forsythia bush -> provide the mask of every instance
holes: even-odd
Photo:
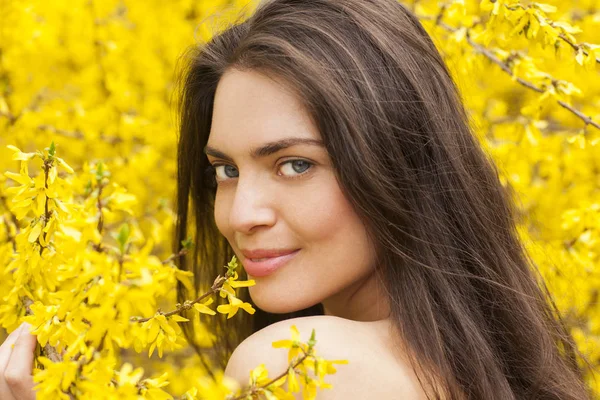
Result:
[[[251,13],[255,3],[247,0],[177,0],[168,2],[131,0],[42,1],[0,2],[0,164],[0,262],[0,326],[10,332],[24,320],[32,324],[41,346],[34,375],[41,399],[89,397],[100,398],[202,399],[247,398],[295,398],[281,387],[285,380],[290,391],[301,390],[305,399],[316,398],[318,388],[327,388],[324,376],[335,372],[334,363],[316,356],[314,330],[307,344],[300,341],[299,331],[292,327],[292,339],[272,343],[276,347],[288,348],[292,367],[285,371],[267,371],[262,364],[251,372],[248,391],[186,353],[180,323],[194,324],[198,343],[209,349],[215,335],[196,318],[200,313],[236,315],[238,311],[253,313],[254,308],[238,299],[235,289],[255,284],[237,279],[240,268],[234,258],[209,288],[183,304],[175,304],[175,285],[179,281],[191,290],[193,276],[174,267],[173,260],[186,254],[192,241],[184,241],[179,252],[171,255],[174,190],[176,129],[172,101],[178,57],[188,45],[208,40],[218,26],[239,12]],[[600,84],[598,77],[600,50],[592,35],[600,26],[600,1],[534,3],[482,0],[406,1],[436,41],[458,83],[477,134],[502,170],[503,183],[515,190],[522,215],[520,230],[579,346],[595,367],[600,367],[600,261],[597,249],[600,242]],[[123,350],[144,355],[125,363]],[[600,381],[588,375],[588,380],[600,397]],[[195,318],[188,320],[179,314],[195,309]],[[137,362],[152,374],[133,367]]]
[[[60,178],[59,167],[72,175],[73,169],[58,155],[53,141],[45,152],[24,153],[14,146],[8,146],[14,151],[12,159],[21,162],[20,174],[7,172],[5,176],[20,184],[5,190],[11,198],[10,215],[14,224],[5,250],[7,265],[2,283],[5,303],[1,307],[0,324],[13,327],[23,313],[27,316],[23,319],[31,324],[45,353],[36,359],[43,366],[35,371],[34,381],[41,383],[39,399],[82,397],[132,399],[142,396],[153,399],[170,399],[170,395],[161,389],[168,384],[166,373],[155,379],[142,379],[142,371],[125,364],[118,370],[115,349],[134,348],[138,353],[148,348],[148,357],[157,349],[161,358],[165,349],[174,350],[186,345],[178,322],[192,322],[178,314],[193,307],[198,313],[217,314],[210,306],[214,300],[210,295],[217,294],[228,299],[228,304],[219,305],[216,310],[232,318],[240,308],[252,314],[255,310],[236,296],[236,288],[254,285],[254,280],[238,281],[236,257],[225,267],[227,271],[217,277],[209,291],[167,312],[155,311],[157,298],[165,297],[177,278],[191,288],[190,273],[179,270],[171,264],[174,258],[186,254],[190,242],[182,242],[182,250],[163,261],[151,254],[152,242],[141,242],[133,236],[128,223],[123,224],[114,236],[115,246],[103,237],[105,218],[123,212],[132,214],[130,207],[136,198],[108,179],[110,175],[101,161],[91,169],[86,164],[77,179]],[[266,386],[273,398],[290,398],[280,386],[288,378],[289,391],[299,391],[295,368],[305,374],[309,368],[320,379],[303,381],[305,397],[314,398],[317,387],[330,387],[322,380],[325,374],[335,372],[331,364],[341,361],[328,361],[316,356],[314,329],[308,344],[300,343],[298,330],[292,326],[293,339],[272,343],[276,347],[288,347],[293,364],[288,373],[274,379],[269,378],[264,366],[260,366],[251,374],[251,392],[258,393]],[[224,398],[226,392],[238,389],[235,383],[220,376],[213,387],[193,387],[184,394],[188,398]],[[29,160],[40,160],[41,172],[34,178],[30,178],[28,164]],[[133,313],[149,314],[149,317],[134,316]],[[232,398],[246,398],[241,395]]]

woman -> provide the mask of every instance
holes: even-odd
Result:
[[[221,362],[230,359],[225,372],[246,384],[249,369],[264,362],[273,376],[285,370],[286,356],[270,349],[270,341],[288,336],[288,327],[295,323],[305,335],[315,327],[320,354],[351,361],[330,378],[335,388],[317,398],[576,399],[590,398],[576,362],[577,350],[544,286],[537,283],[534,266],[517,237],[510,194],[501,185],[495,167],[476,141],[454,84],[436,48],[416,18],[396,0],[276,0],[263,2],[249,20],[237,22],[194,51],[183,79],[179,152],[177,244],[189,234],[188,220],[195,224],[196,251],[191,260],[180,259],[180,268],[194,270],[199,288],[206,288],[235,253],[256,285],[245,294],[258,309],[255,315],[232,320],[210,317],[221,334],[215,349],[222,349]],[[24,386],[28,375],[13,372],[11,382]],[[194,346],[193,333],[186,324],[185,334]],[[181,285],[179,299],[191,298]]]
[[[450,398],[496,399],[527,398],[581,399],[587,397],[575,361],[576,348],[555,314],[547,292],[539,289],[533,267],[516,235],[511,199],[501,186],[494,166],[474,138],[455,87],[432,41],[414,16],[395,0],[289,1],[264,2],[248,22],[239,23],[220,34],[194,56],[184,82],[179,167],[179,241],[187,235],[188,197],[193,199],[198,255],[203,265],[191,268],[210,279],[235,252],[257,284],[248,291],[259,311],[248,320],[255,323],[241,338],[279,321],[309,315],[337,316],[378,333],[387,322],[393,329],[391,348],[405,348],[402,352],[429,387],[442,386]],[[255,263],[248,259],[277,255],[250,252],[259,248],[298,251],[267,276],[269,261]],[[213,164],[218,183],[215,191],[210,191],[200,173]],[[245,358],[237,352],[268,345],[268,337],[249,347],[244,341],[230,362]],[[285,139],[299,139],[306,143],[280,150],[281,145],[261,146]],[[207,265],[215,267],[211,274],[204,272]],[[558,350],[559,344],[566,349],[564,357]],[[343,332],[352,331],[346,325],[340,324]],[[265,157],[251,157],[253,151]]]

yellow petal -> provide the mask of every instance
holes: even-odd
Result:
[[[243,309],[250,314],[254,314],[255,313],[255,309],[253,308],[251,304],[243,302],[239,307]]]
[[[255,281],[253,280],[249,280],[247,281],[230,281],[229,283],[232,288],[247,287],[253,286],[255,285]]]
[[[295,325],[292,325],[290,329],[292,333],[292,340],[297,341],[299,341],[300,337],[299,331]]]
[[[41,215],[45,213],[46,196],[43,192],[37,196],[36,201],[36,209],[35,211],[37,215]]]
[[[42,230],[42,225],[39,223],[37,223],[32,229],[28,237],[28,241],[31,243],[35,242],[38,238]]]
[[[12,159],[14,160],[18,160],[25,161],[32,159],[37,154],[33,153],[25,153],[16,147],[11,145],[6,146],[13,151],[13,155]]]
[[[194,308],[199,312],[211,315],[215,315],[217,313],[205,305],[203,304],[196,303],[195,305],[194,303]]]
[[[11,172],[5,172],[5,176],[23,185],[29,185],[31,182],[31,178],[28,176],[22,174],[18,174]]]
[[[293,343],[291,340],[287,339],[283,340],[281,340],[273,342],[272,343],[272,347],[277,348],[288,348],[292,347]]]
[[[176,314],[170,317],[173,321],[178,322],[187,322],[190,320]]]
[[[296,378],[296,374],[293,368],[289,368],[288,373],[288,385],[289,391],[294,392],[295,392],[299,391],[299,387],[298,382]]]
[[[232,317],[237,313],[238,309],[239,308],[231,305],[221,305],[217,307],[217,311],[223,314],[228,314],[227,319],[231,318]]]
[[[264,379],[268,377],[268,372],[264,363],[258,366],[251,371],[251,380],[250,384],[257,381]]]
[[[74,173],[74,170],[62,159],[58,157],[55,157],[55,158],[62,167],[66,169],[69,173]]]

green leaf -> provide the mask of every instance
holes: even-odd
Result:
[[[192,238],[190,235],[189,237],[181,242],[181,244],[183,248],[188,250],[192,248],[193,245]]]
[[[311,336],[307,343],[308,343],[309,347],[313,348],[316,344],[315,333],[315,329],[312,329]]]
[[[96,178],[98,182],[100,182],[104,176],[104,167],[102,162],[99,162],[96,166]]]
[[[239,267],[238,262],[236,256],[234,255],[231,260],[227,265],[226,267],[228,270],[228,275],[234,275],[235,270]]]
[[[54,141],[52,141],[48,151],[50,158],[54,157],[56,153],[56,149]]]
[[[117,236],[117,241],[119,244],[120,250],[122,255],[124,253],[125,245],[126,245],[130,235],[130,229],[128,224],[123,224],[120,228],[119,232]]]
[[[89,195],[90,192],[91,194],[92,188],[92,183],[90,179],[86,184],[84,188],[84,194],[85,196]]]

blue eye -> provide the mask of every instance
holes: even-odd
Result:
[[[288,176],[294,176],[304,174],[313,164],[305,160],[298,159],[296,160],[290,160],[285,162],[280,165],[280,171],[284,171],[283,175]]]
[[[215,176],[217,181],[219,181],[226,180],[231,178],[235,178],[239,176],[239,171],[234,167],[230,165],[224,164],[222,165],[214,165],[213,167],[215,171]]]

